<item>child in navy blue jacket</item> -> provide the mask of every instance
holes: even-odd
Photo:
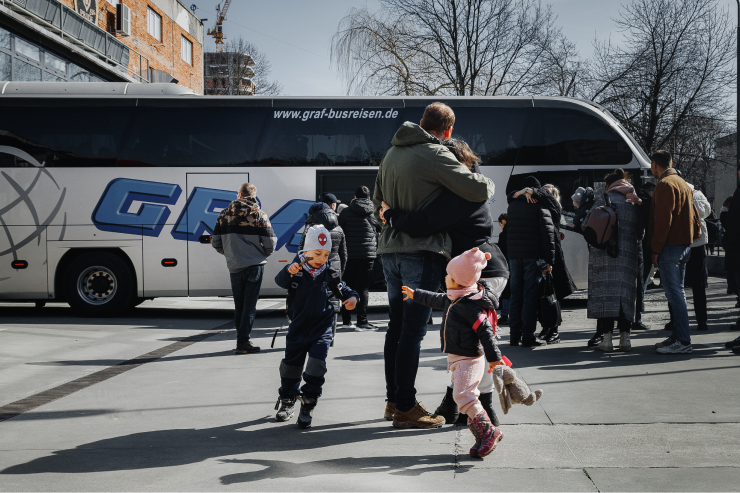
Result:
[[[277,421],[287,421],[293,416],[296,399],[302,401],[297,423],[300,428],[310,428],[312,419],[312,413],[322,392],[326,371],[326,359],[333,337],[333,327],[335,319],[335,310],[329,299],[333,293],[348,310],[352,310],[359,299],[358,294],[340,281],[339,273],[333,270],[328,259],[332,247],[330,232],[322,225],[311,226],[306,234],[304,247],[292,264],[280,271],[275,279],[277,285],[288,290],[288,314],[291,321],[287,332],[285,355],[280,365],[281,384],[278,401],[275,407]],[[304,385],[299,389],[302,378]]]

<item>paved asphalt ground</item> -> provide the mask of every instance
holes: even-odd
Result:
[[[693,331],[694,355],[664,356],[654,354],[653,344],[665,338],[666,307],[662,290],[650,291],[647,318],[653,330],[633,334],[633,352],[606,354],[585,347],[596,323],[586,319],[585,296],[564,303],[563,343],[535,350],[508,346],[508,329],[503,329],[502,348],[526,383],[545,392],[533,407],[515,406],[507,416],[499,412],[505,437],[495,452],[483,461],[466,455],[473,438],[468,429],[449,425],[437,430],[395,430],[384,419],[383,338],[387,318],[382,295],[374,294],[371,320],[384,327],[377,333],[340,332],[329,354],[327,382],[310,430],[300,431],[294,423],[275,423],[273,418],[284,339],[279,337],[275,349],[268,348],[274,329],[281,324],[277,300],[261,300],[254,335],[261,354],[233,356],[234,333],[229,324],[231,300],[214,298],[153,300],[114,320],[76,318],[67,305],[51,305],[41,309],[19,304],[0,304],[0,407],[63,385],[80,390],[0,423],[0,491],[110,491],[193,490],[309,491],[337,490],[674,491],[740,491],[740,394],[738,390],[740,357],[723,348],[723,343],[739,335],[725,330],[736,315],[735,298],[725,295],[723,279],[710,278],[710,329],[706,334]],[[437,324],[424,340],[417,384],[419,400],[434,410],[447,384],[446,359],[438,350]],[[212,336],[170,347],[160,359],[138,360],[139,366],[113,366],[214,328]],[[130,370],[93,384],[117,368]]]

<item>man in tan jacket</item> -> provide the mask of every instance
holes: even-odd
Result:
[[[695,228],[695,216],[693,200],[693,191],[674,169],[671,155],[668,151],[660,150],[651,156],[651,168],[653,176],[658,180],[652,199],[648,231],[649,231],[653,265],[660,269],[661,281],[674,314],[673,333],[665,341],[656,344],[656,352],[663,354],[683,354],[692,352],[687,306],[684,289],[684,280],[686,265],[689,259],[691,242],[701,234],[700,228]]]

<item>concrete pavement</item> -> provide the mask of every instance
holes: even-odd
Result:
[[[534,350],[508,346],[508,330],[503,329],[502,348],[529,386],[545,390],[542,399],[532,407],[516,406],[505,416],[498,410],[506,438],[486,460],[471,460],[466,452],[474,440],[467,428],[448,426],[435,430],[395,430],[382,417],[384,402],[383,333],[339,332],[335,346],[329,351],[327,382],[310,431],[299,430],[294,422],[276,423],[273,418],[284,338],[279,337],[275,349],[268,348],[274,330],[282,321],[272,300],[262,301],[254,335],[263,351],[255,355],[233,356],[234,330],[223,332],[171,354],[0,423],[0,491],[178,490],[330,490],[373,491],[400,490],[617,491],[728,491],[740,489],[740,394],[737,390],[739,357],[724,349],[722,343],[739,335],[725,330],[737,314],[734,297],[725,296],[723,280],[711,278],[709,332],[692,332],[695,354],[670,357],[655,354],[652,345],[668,335],[661,328],[667,317],[662,290],[650,291],[646,322],[654,326],[650,331],[633,334],[633,352],[606,354],[584,347],[596,323],[585,319],[585,300],[568,300],[563,307],[562,343]],[[37,309],[0,304],[0,406],[226,323],[231,316],[230,299],[208,299],[150,301],[118,320],[78,320],[63,306]],[[437,324],[424,340],[417,384],[418,399],[434,410],[447,384],[446,357],[438,351]],[[371,320],[382,327],[388,316],[376,308]],[[376,306],[383,296],[374,295]]]

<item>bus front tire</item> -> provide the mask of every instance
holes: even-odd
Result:
[[[67,268],[63,282],[63,289],[66,300],[74,310],[84,316],[95,317],[111,317],[116,316],[129,307],[134,297],[134,280],[130,270],[126,263],[114,254],[105,252],[91,252],[82,255],[74,260]]]

